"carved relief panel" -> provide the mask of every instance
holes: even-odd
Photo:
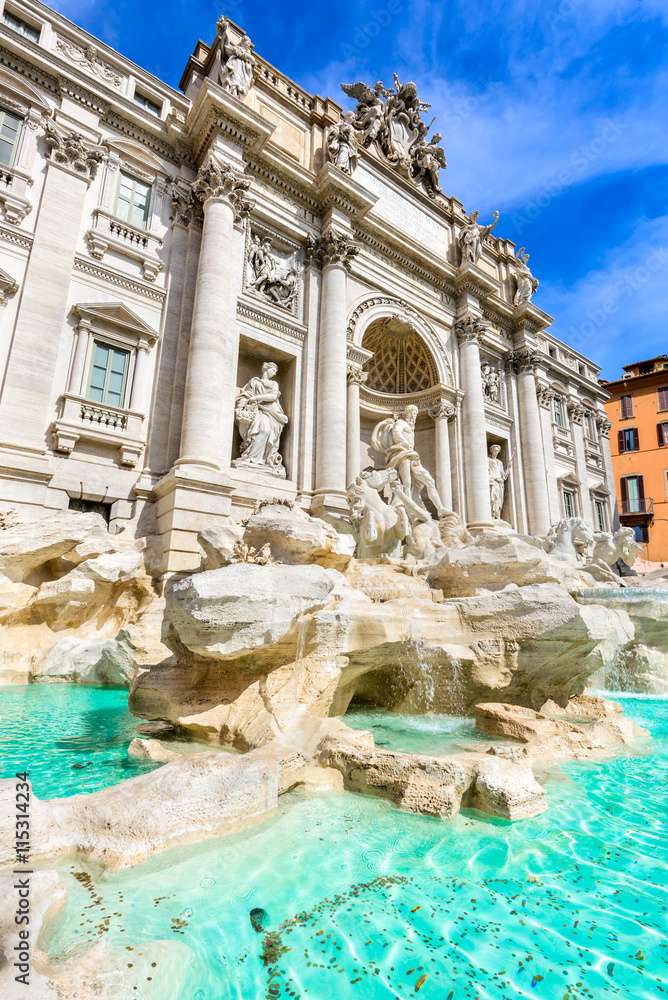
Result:
[[[303,296],[303,252],[299,245],[266,229],[254,226],[247,228],[245,256],[244,292],[296,317],[301,317]]]

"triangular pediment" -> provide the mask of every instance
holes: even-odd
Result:
[[[102,303],[79,303],[74,306],[74,312],[81,318],[85,318],[98,325],[107,325],[122,329],[140,336],[146,337],[153,341],[158,338],[158,332],[149,325],[122,302],[106,302]]]

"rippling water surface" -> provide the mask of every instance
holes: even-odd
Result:
[[[430,998],[452,1000],[530,997],[544,1000],[660,998],[668,995],[667,915],[668,911],[668,701],[624,698],[625,709],[651,730],[656,738],[648,754],[592,764],[568,764],[549,785],[550,811],[539,818],[514,824],[462,816],[450,823],[401,813],[384,801],[350,795],[288,796],[275,816],[243,833],[163,855],[133,869],[91,880],[73,865],[65,867],[71,898],[44,943],[54,958],[65,958],[102,937],[129,978],[129,993],[119,986],[118,995],[164,1000],[226,1000],[230,998]],[[266,929],[255,932],[249,915],[256,908]]]
[[[153,768],[157,765],[127,757],[127,747],[137,732],[139,721],[127,711],[127,690],[58,684],[35,684],[0,687],[0,777],[11,777],[18,771],[29,771],[35,796],[46,799],[96,791]]]

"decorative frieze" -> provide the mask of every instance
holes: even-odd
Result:
[[[106,150],[100,146],[93,146],[87,142],[81,134],[58,127],[47,118],[44,122],[44,138],[51,161],[65,167],[89,181],[95,178],[99,164],[106,158]]]
[[[212,198],[228,201],[234,212],[237,221],[248,216],[254,206],[254,202],[245,196],[251,185],[251,178],[239,174],[227,164],[210,157],[200,168],[196,179],[192,186],[193,194],[204,204]]]
[[[307,241],[307,255],[323,267],[333,264],[342,264],[348,271],[354,258],[359,253],[359,249],[351,238],[343,234],[337,233],[330,229],[315,239],[309,234]]]
[[[76,255],[74,259],[74,270],[81,272],[105,282],[121,288],[131,293],[145,297],[162,304],[167,292],[163,288],[137,280],[122,272],[95,262],[85,257]]]
[[[121,87],[123,79],[117,70],[107,62],[101,59],[96,48],[91,45],[82,46],[65,37],[58,35],[56,39],[56,50],[68,60],[84,71],[96,77],[105,83],[117,88]]]

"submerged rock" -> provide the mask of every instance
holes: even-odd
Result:
[[[491,756],[480,761],[471,795],[471,805],[487,814],[513,820],[528,818],[538,815],[547,809],[547,798],[544,790],[536,780],[529,764],[512,762],[497,756]]]

